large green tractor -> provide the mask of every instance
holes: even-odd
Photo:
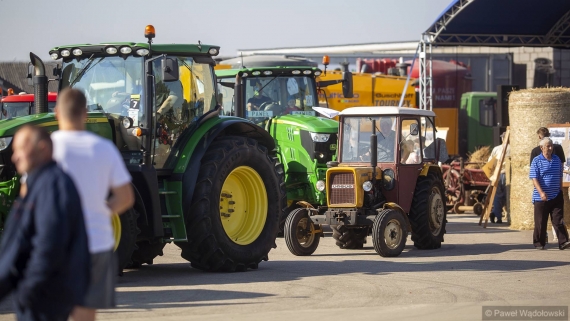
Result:
[[[181,254],[195,268],[212,271],[240,271],[257,268],[260,261],[268,259],[268,253],[275,245],[280,217],[287,206],[283,168],[275,154],[275,141],[264,129],[242,118],[221,115],[213,66],[220,47],[201,44],[152,44],[155,29],[150,26],[144,31],[149,43],[113,43],[61,46],[51,49],[50,54],[54,60],[62,60],[61,68],[55,71],[60,79],[60,89],[71,87],[83,90],[88,100],[87,129],[115,142],[132,176],[136,199],[135,207],[120,216],[121,228],[117,232],[120,267],[151,264],[156,256],[161,255],[165,243],[174,243],[182,249]],[[0,122],[0,230],[19,189],[19,181],[11,160],[11,140],[18,128],[25,124],[44,126],[50,131],[58,130],[53,113],[47,113],[45,91],[47,81],[43,64],[36,55],[31,55],[35,68],[36,100],[37,114]]]
[[[240,68],[222,69],[216,71],[223,109],[225,114],[246,118],[265,128],[275,140],[277,155],[285,170],[288,207],[280,220],[281,232],[289,214],[307,207],[322,211],[326,211],[325,177],[326,179],[327,162],[336,161],[338,122],[327,118],[318,117],[312,107],[319,107],[318,94],[319,88],[327,84],[318,84],[316,78],[322,71],[313,66],[303,65],[303,60],[275,57],[258,61],[253,61],[247,57],[240,61],[248,66],[257,65],[261,66],[249,68]],[[299,234],[294,244],[287,244],[291,252],[296,255],[311,255],[318,246],[320,238],[324,232],[320,229],[312,228],[309,219],[298,223]],[[352,97],[350,73],[346,73],[343,82],[346,97]],[[280,64],[285,66],[274,67]],[[327,85],[339,82],[335,81]]]

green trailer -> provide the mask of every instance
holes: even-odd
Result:
[[[243,271],[249,268],[255,269],[261,261],[267,260],[269,251],[275,247],[279,219],[286,207],[286,197],[283,167],[275,153],[275,142],[268,132],[246,119],[221,115],[213,66],[220,47],[202,44],[153,44],[154,28],[149,25],[145,31],[148,43],[129,42],[57,46],[49,52],[53,59],[62,61],[61,68],[57,70],[60,89],[71,87],[83,90],[88,100],[87,129],[113,141],[121,153],[131,175],[136,199],[134,207],[120,216],[118,248],[120,267],[151,264],[156,256],[161,255],[165,243],[173,243],[181,248],[181,255],[195,268],[211,271]],[[37,114],[0,122],[0,230],[4,224],[11,205],[19,190],[19,181],[11,159],[11,139],[21,125],[32,124],[45,127],[49,131],[57,130],[57,121],[52,113],[47,113],[46,78],[43,64],[36,55],[31,55],[35,68],[36,100]]]
[[[287,216],[291,213],[305,207],[311,207],[318,211],[326,211],[326,203],[325,183],[327,163],[336,161],[338,121],[320,117],[312,108],[319,106],[319,88],[329,84],[317,83],[316,78],[322,71],[297,59],[271,57],[255,63],[245,57],[240,63],[247,66],[256,65],[262,66],[237,68],[216,70],[224,113],[248,119],[256,123],[267,130],[275,141],[277,156],[284,167],[288,206],[280,221],[280,228],[282,232]],[[321,228],[313,226],[306,220],[299,223],[298,243],[294,246],[287,244],[291,252],[296,255],[311,255],[317,247],[322,233]],[[348,72],[342,81],[346,88],[345,97],[351,97],[351,76]],[[252,102],[258,102],[259,108],[252,106]]]

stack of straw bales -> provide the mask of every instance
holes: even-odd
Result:
[[[532,198],[533,186],[532,181],[528,178],[530,166],[529,162],[531,150],[537,146],[538,141],[536,132],[539,127],[546,127],[550,124],[562,124],[570,122],[570,88],[535,88],[511,92],[509,98],[509,113],[511,136],[510,140],[511,146],[511,166],[510,213],[512,229],[534,229],[534,222]],[[568,199],[568,189],[564,188],[564,197],[565,201],[564,216],[566,223],[570,223],[570,203]]]

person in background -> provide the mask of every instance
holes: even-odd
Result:
[[[301,108],[297,107],[296,105],[296,101],[294,97],[289,97],[287,107],[283,113],[285,115],[289,114],[293,111],[301,111]]]
[[[15,294],[13,298],[18,320],[44,320],[65,321],[75,305],[84,304],[83,299],[88,287],[90,276],[90,259],[88,249],[88,243],[79,195],[71,178],[60,169],[52,159],[52,142],[49,135],[44,129],[25,125],[15,134],[12,145],[13,151],[12,160],[28,189],[24,196],[19,197],[14,203],[7,221],[0,245],[0,300],[14,290]]]
[[[87,118],[86,98],[82,92],[76,89],[67,88],[63,90],[59,94],[55,111],[60,129],[51,135],[54,144],[53,157],[71,177],[76,184],[82,204],[89,243],[89,251],[91,255],[91,283],[83,304],[75,308],[72,314],[73,320],[94,320],[96,316],[96,309],[112,308],[114,304],[115,290],[115,279],[118,273],[116,260],[113,249],[115,244],[112,225],[111,216],[123,213],[133,206],[134,200],[134,193],[130,182],[131,178],[119,152],[112,142],[85,130]]]
[[[564,168],[564,161],[565,163],[566,157],[564,151],[561,145],[557,144],[553,144],[553,154],[557,155],[561,161]],[[549,128],[541,127],[537,130],[537,133],[539,142],[546,137],[550,137],[550,133],[548,129]],[[540,146],[536,146],[531,152],[530,159],[530,165],[534,158],[542,153]],[[552,227],[553,239],[554,243],[558,241],[558,238],[556,233],[554,227]],[[548,233],[546,233],[546,243],[548,243]]]
[[[563,169],[562,164],[558,156],[553,154],[553,143],[550,138],[546,137],[539,142],[542,153],[534,158],[531,164],[529,176],[533,183],[534,189],[532,199],[534,206],[534,225],[533,243],[536,249],[545,249],[547,224],[549,214],[559,240],[559,249],[563,250],[570,247],[570,243],[568,240],[568,233],[563,221],[563,212],[564,202],[562,194],[562,173]]]
[[[503,208],[506,203],[506,178],[505,165],[506,161],[504,160],[502,164],[498,164],[502,156],[503,149],[502,144],[494,147],[489,157],[488,162],[495,158],[497,162],[497,166],[501,166],[500,174],[498,180],[496,189],[497,188],[490,217],[492,223],[502,224],[502,216]],[[508,144],[506,150],[505,159],[510,156],[510,144]],[[504,138],[505,133],[500,134],[501,142],[502,142]],[[493,176],[489,179],[493,182],[498,178]]]

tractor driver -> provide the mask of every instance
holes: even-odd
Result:
[[[250,111],[258,111],[263,103],[269,102],[273,101],[269,98],[270,97],[264,96],[262,92],[263,88],[262,83],[257,80],[253,80],[255,81],[254,86],[254,94],[247,102],[247,110]]]

